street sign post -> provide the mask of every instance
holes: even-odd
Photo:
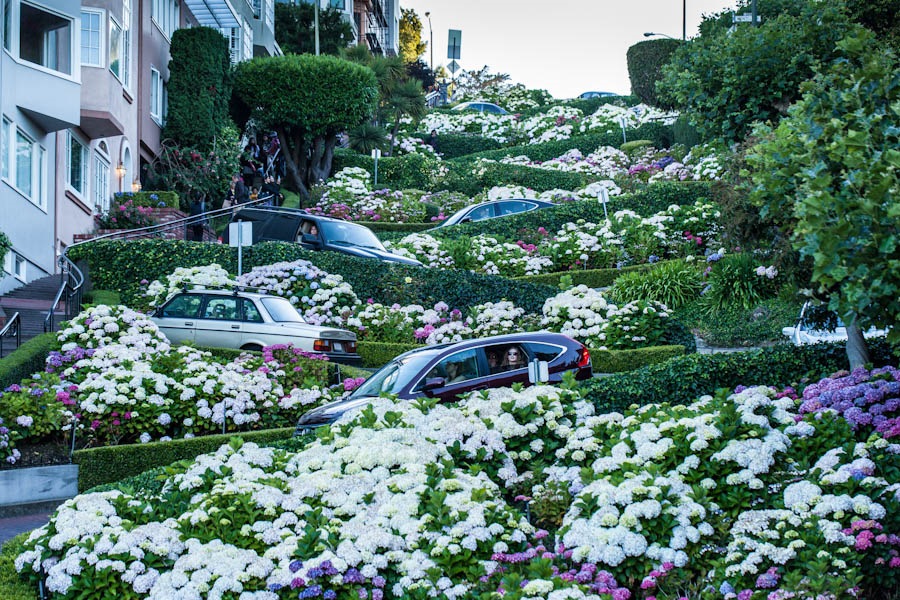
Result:
[[[240,220],[229,224],[229,246],[238,248],[238,276],[242,275],[242,248],[252,246],[252,221],[244,221]]]
[[[448,54],[447,58],[453,60],[460,60],[461,38],[461,30],[454,30],[450,29],[448,36]]]

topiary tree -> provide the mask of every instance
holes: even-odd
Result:
[[[376,108],[378,89],[374,73],[366,67],[332,56],[286,55],[256,58],[238,65],[235,80],[235,94],[248,109],[251,117],[259,129],[276,131],[284,154],[287,173],[287,184],[304,198],[308,197],[310,187],[328,177],[338,134],[370,119]]]
[[[667,39],[655,39],[640,42],[630,47],[627,52],[627,64],[632,93],[638,97],[643,102],[649,105],[668,109],[672,106],[660,100],[656,92],[656,83],[660,79],[663,66],[668,63],[676,49],[685,43],[681,40]]]
[[[231,66],[228,40],[217,30],[209,27],[194,27],[175,30],[172,37],[168,87],[168,107],[166,124],[162,135],[180,146],[193,147],[204,153],[210,150],[223,127],[230,125],[228,103],[231,93]]]
[[[876,47],[869,32],[861,32],[838,43],[839,58],[827,70],[802,86],[803,96],[777,128],[747,156],[755,186],[753,196],[767,215],[780,214],[784,229],[791,234],[795,248],[812,262],[812,281],[829,299],[829,304],[848,324],[848,356],[852,368],[868,362],[861,328],[871,325],[890,328],[890,338],[900,338],[900,146],[900,64],[895,53]]]
[[[688,114],[703,138],[721,137],[729,141],[741,141],[757,121],[776,121],[785,115],[788,107],[800,97],[800,84],[813,76],[816,65],[830,62],[835,55],[835,44],[854,27],[841,2],[823,2],[795,0],[778,4],[786,11],[763,20],[759,26],[742,25],[729,32],[723,28],[707,27],[705,33],[677,50],[664,68],[656,90],[660,98]]]

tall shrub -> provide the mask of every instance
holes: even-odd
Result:
[[[193,147],[202,152],[210,150],[221,129],[230,123],[228,104],[231,92],[229,41],[217,30],[206,27],[179,28],[173,33],[169,66],[170,76],[167,86],[168,94],[168,108],[164,136],[179,145]]]
[[[684,42],[672,39],[654,39],[640,42],[630,47],[626,53],[627,66],[633,94],[639,97],[641,101],[649,105],[668,108],[672,105],[663,102],[656,94],[656,83],[661,77],[662,67],[667,64],[675,51]]]

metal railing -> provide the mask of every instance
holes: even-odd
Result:
[[[45,332],[55,330],[56,308],[60,302],[64,303],[65,320],[70,320],[81,310],[84,279],[83,272],[65,255],[70,248],[102,240],[118,239],[125,240],[161,236],[173,230],[186,229],[190,225],[205,224],[211,218],[230,214],[237,209],[264,204],[275,199],[271,194],[237,206],[213,210],[164,223],[128,230],[117,231],[73,243],[65,249],[58,259],[58,263],[62,276],[62,282],[45,318],[43,327]]]
[[[16,349],[21,345],[21,320],[20,313],[16,312],[6,323],[2,330],[0,330],[0,359],[3,355],[3,340],[7,337],[15,337],[16,341]]]
[[[63,302],[65,320],[70,320],[81,310],[83,291],[84,276],[78,267],[63,253],[59,257],[57,262],[62,276],[61,285],[52,303],[44,320],[43,329],[45,333],[55,329],[56,309],[60,302]]]

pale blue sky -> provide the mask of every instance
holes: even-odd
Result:
[[[478,69],[487,64],[493,72],[508,73],[514,83],[524,83],[528,88],[545,88],[558,98],[570,98],[588,90],[628,93],[630,89],[625,55],[630,46],[644,39],[643,32],[653,31],[681,38],[683,0],[401,0],[401,7],[415,10],[423,23],[423,40],[429,41],[428,21],[423,14],[430,10],[434,42],[434,62],[438,65],[447,65],[447,37],[449,28],[462,30],[461,58],[458,62],[464,69]],[[696,35],[701,16],[736,8],[736,0],[685,0],[688,38]],[[430,63],[430,49],[422,56],[425,62]]]

